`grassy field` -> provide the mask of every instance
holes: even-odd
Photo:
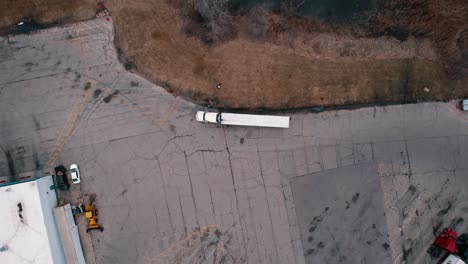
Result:
[[[181,23],[174,8],[162,0],[134,1],[131,7],[120,5],[118,1],[109,2],[108,6],[112,10],[120,47],[127,58],[137,66],[142,75],[159,84],[169,86],[177,93],[196,101],[227,108],[268,108],[277,109],[361,103],[399,102],[421,100],[437,100],[465,95],[467,80],[452,81],[447,78],[442,68],[434,61],[424,58],[410,59],[416,54],[409,54],[406,59],[393,56],[374,58],[366,58],[351,56],[319,56],[310,52],[308,43],[294,40],[305,40],[301,37],[291,37],[292,41],[280,41],[273,43],[266,41],[253,41],[241,33],[236,39],[221,44],[208,47],[195,38],[188,38],[181,30]],[[385,51],[382,46],[373,46],[372,41],[368,46],[367,51],[380,50],[383,55]],[[150,25],[147,30],[133,30],[143,25]],[[430,93],[424,93],[424,87],[430,88]],[[217,83],[221,83],[221,89],[216,88]]]
[[[468,89],[468,80],[466,76],[458,80],[450,80],[436,59],[431,44],[413,38],[403,43],[387,37],[376,39],[355,39],[345,34],[304,32],[299,30],[286,32],[266,39],[252,39],[242,21],[237,38],[208,47],[195,37],[188,37],[182,30],[184,22],[173,5],[169,5],[165,0],[136,0],[129,2],[125,0],[104,1],[112,14],[115,25],[116,41],[126,62],[131,62],[139,73],[150,80],[196,102],[228,108],[261,109],[282,109],[362,103],[394,103],[421,100],[438,100],[466,96]],[[95,2],[90,0],[77,3],[73,1],[63,2],[44,0],[35,2],[38,7],[33,10],[23,8],[30,1],[9,1],[12,12],[0,14],[1,27],[22,17],[30,17],[39,22],[56,22],[90,18],[95,10]],[[13,2],[24,3],[23,7],[14,7]],[[221,89],[215,88],[221,83]]]

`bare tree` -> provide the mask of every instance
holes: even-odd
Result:
[[[232,22],[233,18],[229,11],[229,4],[230,0],[195,0],[194,5],[196,11],[202,16],[210,30],[211,34],[211,38],[215,41],[219,41],[227,34],[231,31],[232,27]]]
[[[250,9],[249,14],[248,12],[249,31],[254,38],[259,40],[263,38],[264,37],[268,27],[268,17],[270,13],[270,9],[266,3],[262,4],[259,4]]]
[[[303,6],[305,2],[305,0],[281,0],[281,10],[284,14],[289,15],[297,15],[297,14]]]

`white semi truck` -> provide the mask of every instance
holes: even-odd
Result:
[[[290,118],[287,116],[258,115],[246,114],[224,113],[219,113],[202,111],[198,111],[196,114],[196,120],[200,122],[208,123],[212,123],[226,125],[251,126],[267,127],[282,128],[289,128],[289,124]]]

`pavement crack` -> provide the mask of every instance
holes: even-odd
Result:
[[[61,75],[65,74],[64,72],[60,72],[58,73],[52,74],[41,76],[34,77],[32,78],[28,78],[17,80],[12,81],[10,82],[0,83],[0,85],[6,85],[13,84],[21,82],[34,80],[44,78],[51,77],[59,75]]]
[[[187,156],[185,151],[184,150],[184,155],[186,166],[188,176],[190,185],[191,195],[193,202],[195,211],[196,223],[197,227],[200,227],[200,222],[199,220],[197,206],[196,201],[194,195],[193,185],[189,168],[188,163],[188,161]]]
[[[248,249],[247,251],[247,245],[244,233],[244,228],[241,219],[241,212],[239,207],[239,203],[236,185],[235,182],[234,175],[232,167],[232,161],[231,157],[232,155],[229,148],[226,136],[226,132],[224,127],[223,126],[223,131],[225,143],[226,150],[228,154],[229,167],[230,169],[231,177],[233,186],[234,194],[236,201],[236,206],[238,214],[238,219],[240,224],[241,232],[241,238],[243,242],[243,246],[244,252],[243,254],[246,258],[247,263],[248,254],[247,256]]]
[[[168,140],[169,142],[177,138],[192,137],[193,137],[193,134],[187,134],[189,135],[185,135],[175,136],[173,137]]]
[[[153,160],[157,159],[157,155],[156,157],[154,154],[152,154],[153,158],[148,158],[138,155],[132,147],[130,143],[128,142],[128,138],[129,137],[125,138],[125,141],[127,145],[133,154],[137,159],[146,160],[150,161]],[[136,159],[132,159],[130,160],[134,160]]]
[[[208,183],[209,195],[210,195],[211,207],[214,220],[215,222],[216,220],[214,206],[214,202],[213,200],[211,188],[209,184]]]
[[[181,198],[180,193],[178,194],[179,198],[179,204],[182,218],[184,233],[185,233],[185,237],[189,236],[188,235],[187,228],[187,226],[185,218],[183,211],[182,205],[181,202]]]
[[[169,144],[169,141],[166,141],[165,145],[163,147],[160,152],[156,155],[155,155],[158,159],[160,155],[164,152],[166,148]]]
[[[189,157],[194,154],[200,152],[205,153],[203,152],[212,153],[218,153],[226,151],[224,150],[216,150],[204,149],[200,149],[202,150],[197,150],[186,155],[188,157]]]
[[[408,148],[408,144],[407,140],[403,141],[405,142],[405,149],[407,156],[408,167],[409,171],[408,176],[409,180],[411,180],[412,173],[412,169],[410,160]]]
[[[279,251],[277,243],[277,239],[275,233],[275,231],[273,227],[273,223],[272,216],[270,208],[270,204],[266,187],[265,182],[263,171],[262,164],[259,152],[258,151],[258,145],[257,147],[257,154],[259,161],[260,171],[265,197],[267,203],[267,207],[269,216],[271,231],[273,238],[273,242],[275,250],[276,259],[278,262],[279,258],[278,251],[279,253]]]
[[[157,162],[161,177],[161,179],[164,195],[165,202],[167,209],[171,230],[174,230],[173,222],[170,211],[168,203],[167,194],[163,176],[161,167],[159,158],[156,159]]]

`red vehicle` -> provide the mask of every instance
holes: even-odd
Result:
[[[431,256],[438,259],[442,252],[449,253],[448,256],[444,257],[442,264],[464,264],[466,263],[462,260],[466,260],[467,255],[468,238],[468,234],[464,234],[458,237],[456,232],[450,228],[446,228],[435,240],[431,246],[428,250],[428,252]]]
[[[457,233],[453,230],[449,228],[446,228],[436,239],[429,249],[428,252],[432,257],[437,258],[440,256],[441,252],[445,250],[451,254],[454,254],[457,250],[456,242],[457,238]]]

